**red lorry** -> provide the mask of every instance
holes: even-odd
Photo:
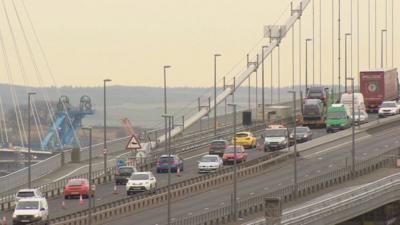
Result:
[[[379,107],[383,101],[397,100],[399,97],[399,90],[398,75],[397,68],[383,70],[385,69],[380,69],[365,71],[360,71],[360,92],[363,94],[366,107],[366,110],[369,112],[377,111]]]

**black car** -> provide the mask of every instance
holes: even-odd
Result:
[[[122,184],[120,185],[125,185],[133,173],[138,172],[136,168],[137,167],[131,166],[122,166],[118,168],[115,175],[115,181],[117,185]]]
[[[312,139],[312,134],[313,136],[311,129],[308,127],[296,127],[296,142],[299,143],[306,142]],[[294,130],[292,130],[290,136],[290,142],[293,143],[294,143]]]
[[[224,153],[226,148],[227,148],[229,144],[227,140],[214,140],[210,143],[209,148],[209,154],[212,155],[218,155],[222,157]]]

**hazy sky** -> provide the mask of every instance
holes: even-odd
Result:
[[[218,79],[225,75],[231,77],[244,69],[245,55],[249,52],[254,55],[261,45],[268,43],[268,39],[263,39],[263,26],[286,21],[290,12],[290,0],[157,0],[150,1],[123,0],[24,0],[53,70],[58,85],[89,86],[101,86],[103,78],[112,78],[113,84],[128,85],[162,86],[163,65],[167,64],[173,66],[168,71],[168,86],[211,86],[213,79],[213,53],[223,54],[218,60]],[[25,66],[26,78],[21,75],[10,32],[2,11],[0,24],[7,48],[13,74],[12,80],[5,75],[1,77],[0,81],[7,83],[29,84],[37,86],[54,84],[45,69],[43,60],[37,59],[41,76],[38,80],[31,62],[10,0],[5,0],[10,19]],[[322,63],[323,83],[331,83],[331,0],[322,0],[322,57],[317,49],[315,53],[315,81],[319,83],[319,58]],[[291,33],[281,46],[281,85],[290,85],[292,81],[291,64]],[[360,67],[365,69],[368,65],[367,27],[366,0],[359,0],[362,4],[360,28],[361,36],[361,50]],[[311,4],[303,17],[303,39],[312,37]],[[342,39],[342,54],[344,50],[344,33],[349,32],[350,1],[341,1],[348,9],[343,10]],[[14,0],[20,13],[22,22],[27,32],[27,38],[34,40],[20,0]],[[353,24],[354,39],[353,74],[357,72],[356,37],[356,0],[353,0],[354,17]],[[384,0],[378,0],[380,7],[378,11],[378,30],[384,27],[383,8]],[[316,47],[319,46],[319,22],[315,26]],[[41,56],[37,45],[32,45],[34,56]],[[319,15],[318,8],[320,0],[315,0],[316,19]],[[395,33],[397,38],[400,26],[396,19],[395,24]],[[3,58],[1,58],[1,73],[6,74]],[[395,0],[395,12],[399,12],[399,3]],[[301,40],[302,54],[304,60],[304,40]],[[380,32],[378,32],[378,52],[380,52]],[[296,61],[298,55],[298,39],[296,39]],[[395,67],[398,60],[398,51],[395,51]],[[277,68],[276,52],[274,58],[274,68]],[[312,82],[312,68],[310,69],[309,81]],[[296,83],[298,80],[298,71],[296,62]],[[266,69],[269,83],[269,63]],[[374,54],[373,35],[371,53]],[[376,59],[371,54],[372,66]],[[337,31],[337,18],[335,18],[335,32]],[[335,5],[335,17],[337,16],[337,5]],[[337,74],[337,63],[335,58],[335,69]],[[389,30],[391,25],[391,17],[389,17]],[[310,57],[313,50],[309,48]],[[277,85],[276,77],[273,86]],[[337,33],[333,39],[337,40]],[[391,34],[389,33],[389,47]],[[298,29],[296,25],[296,38]]]

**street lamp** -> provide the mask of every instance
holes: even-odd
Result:
[[[347,52],[348,54],[347,49],[348,37],[351,36],[351,33],[346,33],[345,36],[345,79],[347,82],[348,75],[348,69]],[[346,94],[348,90],[347,89],[347,83],[346,81],[345,84],[345,92]]]
[[[104,100],[104,129],[103,127],[104,133],[104,142],[103,146],[104,164],[104,175],[106,178],[107,170],[107,142],[106,144],[107,137],[107,133],[106,116],[106,96],[106,83],[113,81],[110,79],[105,79],[103,80],[104,88],[103,98]]]
[[[216,76],[217,71],[216,66],[217,57],[222,56],[219,54],[214,54],[214,137],[216,137],[217,121],[217,107],[216,98],[217,92],[216,87],[217,83],[216,78],[217,74]]]
[[[235,136],[236,132],[236,104],[228,104],[228,106],[233,107],[233,135],[234,153],[234,171],[233,194],[233,198],[232,202],[233,206],[233,218],[235,222],[237,219],[237,177],[237,157],[236,140]]]
[[[31,96],[36,94],[36,92],[28,92],[28,188],[31,188],[31,125],[30,119],[31,115]]]
[[[310,42],[313,40],[309,38],[305,40],[305,56],[306,54],[305,63],[305,80],[306,94],[308,90],[308,42]]]
[[[168,183],[167,187],[168,191],[167,196],[167,224],[170,225],[171,221],[171,188],[170,190],[171,184],[171,166],[170,162],[171,158],[170,144],[171,134],[171,120],[173,116],[172,115],[164,114],[161,116],[164,118],[165,122],[165,145],[164,143],[165,149],[165,153],[168,154]]]
[[[264,126],[265,124],[265,93],[265,83],[264,66],[264,60],[265,62],[264,53],[264,49],[270,47],[268,46],[262,46],[262,119]]]
[[[383,41],[383,34],[387,32],[387,31],[386,29],[382,29],[381,32],[381,68],[385,68],[383,66],[384,59],[383,55],[384,49],[383,51],[384,46]],[[388,49],[384,50],[387,51],[387,50]]]
[[[346,81],[346,83],[348,79],[349,80],[351,81],[352,89],[352,150],[351,154],[352,158],[352,166],[351,173],[353,178],[354,178],[355,168],[355,118],[354,101],[354,78],[350,77],[351,78],[347,78]]]
[[[292,90],[287,92],[291,93],[293,96],[293,117],[294,121],[293,128],[294,146],[294,196],[296,199],[297,195],[298,184],[297,179],[297,147],[296,128],[296,91]]]
[[[93,192],[92,185],[93,187],[92,176],[92,128],[90,127],[84,127],[81,129],[86,130],[90,131],[89,132],[89,173],[88,177],[89,181],[89,195],[88,210],[89,211],[88,218],[88,224],[91,225],[92,215],[92,208]]]
[[[164,114],[167,114],[167,100],[166,85],[166,70],[172,66],[166,65],[163,67],[164,71]]]

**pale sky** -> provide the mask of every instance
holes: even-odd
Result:
[[[24,0],[54,73],[57,85],[90,86],[100,86],[104,78],[111,78],[116,85],[162,86],[163,65],[172,65],[168,72],[168,86],[191,86],[198,87],[211,86],[213,81],[213,53],[219,53],[223,55],[218,60],[218,79],[225,75],[231,77],[244,69],[246,53],[250,52],[252,56],[269,40],[263,38],[263,26],[286,21],[290,13],[290,0],[157,0],[151,1],[122,0]],[[22,79],[10,33],[3,9],[0,14],[0,24],[11,63],[12,79],[7,77],[2,56],[0,63],[2,68],[0,82],[7,83],[28,84],[37,86],[48,85],[55,85],[46,71],[43,60],[37,59],[42,77],[37,79],[12,7],[11,0],[5,0],[10,18],[25,66],[27,78]],[[331,0],[322,0],[322,65],[323,83],[331,83]],[[290,85],[292,81],[291,64],[291,33],[281,44],[281,86]],[[359,0],[362,4],[360,28],[361,37],[360,48],[360,68],[368,68],[367,24],[368,20],[365,0]],[[342,54],[344,51],[344,33],[350,32],[349,17],[350,1],[341,1],[347,8],[342,13]],[[353,38],[353,74],[357,72],[356,23],[356,0],[353,0]],[[312,37],[311,4],[303,16],[303,39]],[[35,41],[27,20],[20,0],[14,0],[20,13],[29,41]],[[315,56],[315,82],[319,81],[319,51],[316,47]],[[378,30],[384,27],[384,8],[378,8]],[[400,27],[399,20],[395,20],[395,48],[400,45],[396,42]],[[319,47],[319,22],[315,26],[315,46]],[[298,29],[296,25],[296,66],[298,62]],[[315,0],[315,19],[319,18],[318,8],[320,0]],[[34,56],[40,57],[40,52],[36,45],[32,45]],[[337,12],[335,8],[335,40],[337,40]],[[309,81],[312,82],[312,63],[309,63]],[[372,31],[371,53],[374,53],[374,35]],[[270,70],[269,61],[266,68],[268,86]],[[395,67],[399,60],[398,51],[395,50]],[[337,48],[335,54],[335,69],[337,74]],[[309,48],[309,62],[312,61],[312,48]],[[391,66],[391,52],[388,52],[388,65]],[[395,1],[395,12],[399,12],[399,3]],[[380,30],[378,36],[378,54],[380,51]],[[304,40],[302,40],[302,56],[304,61]],[[374,55],[370,55],[373,68],[375,63]],[[389,28],[391,27],[391,17],[388,18]],[[390,46],[391,35],[389,31],[388,41]],[[381,6],[385,0],[378,0]],[[342,72],[345,66],[342,60]],[[275,77],[274,86],[278,85]],[[276,52],[273,61],[276,63]],[[298,73],[296,68],[296,83]],[[302,67],[304,77],[304,63]]]

